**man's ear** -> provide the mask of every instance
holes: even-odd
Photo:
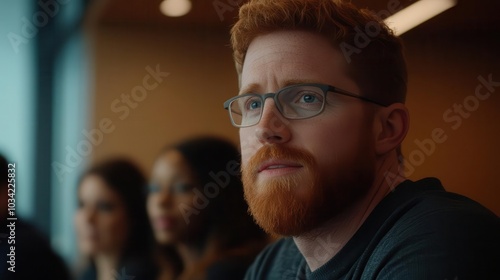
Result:
[[[398,148],[406,136],[409,128],[409,115],[408,110],[404,104],[400,103],[395,103],[383,108],[378,111],[378,116],[377,121],[379,122],[378,127],[375,146],[377,155],[380,156]]]

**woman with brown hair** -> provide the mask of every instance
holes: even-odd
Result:
[[[268,237],[254,223],[247,211],[248,207],[244,199],[239,170],[239,154],[236,148],[228,142],[217,138],[203,137],[179,143],[163,150],[155,161],[150,182],[147,208],[157,243],[164,248],[170,248],[169,254],[163,254],[159,279],[242,279],[248,266],[266,243]]]
[[[82,253],[91,261],[80,277],[83,280],[95,280],[126,279],[133,276],[135,280],[146,279],[154,279],[156,271],[152,263],[151,252],[152,235],[146,211],[146,205],[145,178],[136,165],[128,160],[124,159],[110,159],[94,166],[84,173],[80,181],[78,191],[78,201],[79,207],[75,215],[75,223],[79,246]]]

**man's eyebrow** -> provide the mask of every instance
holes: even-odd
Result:
[[[311,80],[305,79],[288,79],[290,80],[286,80],[281,86],[281,88],[289,86],[298,84],[311,83],[318,83],[318,81]]]
[[[254,83],[253,83],[244,87],[244,88],[240,90],[239,95],[249,93],[257,93],[259,91],[260,87],[258,84]]]
[[[317,81],[305,79],[289,79],[280,84],[280,88],[278,90],[288,86],[299,84],[310,83],[318,83]],[[239,95],[249,93],[259,93],[259,92],[261,88],[258,84],[254,83],[253,83],[246,86],[241,90],[240,89]]]

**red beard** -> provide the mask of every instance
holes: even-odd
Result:
[[[261,148],[242,169],[242,177],[246,199],[249,205],[250,211],[257,223],[268,233],[289,236],[298,236],[313,230],[334,217],[350,206],[366,193],[372,182],[374,173],[372,162],[365,159],[359,161],[360,157],[355,156],[351,158],[353,162],[349,162],[334,170],[328,171],[332,174],[321,174],[319,167],[311,153],[300,149],[273,145],[266,145]],[[303,168],[293,173],[273,178],[258,178],[258,169],[263,162],[270,159],[288,160],[302,164]],[[358,155],[363,154],[363,150]],[[371,165],[371,169],[366,168]]]

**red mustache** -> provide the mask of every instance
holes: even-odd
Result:
[[[247,165],[243,168],[242,172],[250,175],[255,176],[259,170],[263,162],[274,159],[279,160],[291,161],[299,163],[303,166],[314,166],[314,157],[308,152],[304,150],[296,148],[274,145],[265,145],[257,151],[255,155],[250,159]]]

